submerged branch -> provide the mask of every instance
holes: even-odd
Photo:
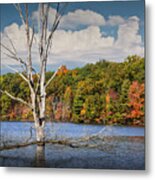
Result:
[[[32,138],[32,134],[33,136],[32,131],[33,127],[31,125],[30,130],[30,136],[26,141],[27,144]]]
[[[104,151],[108,151],[116,147],[118,142],[127,142],[125,141],[132,142],[138,142],[143,143],[144,141],[144,137],[142,136],[130,136],[132,137],[124,136],[116,136],[112,137],[110,136],[106,136],[98,139],[97,137],[93,138],[90,138],[88,139],[92,141],[86,141],[86,139],[84,138],[80,138],[79,140],[75,139],[57,139],[45,140],[44,143],[47,144],[57,144],[71,147],[72,148],[97,148]],[[3,148],[1,145],[0,150],[0,151],[12,149],[21,148],[26,147],[30,145],[39,145],[41,144],[37,141],[32,141],[30,142],[24,142],[19,144],[11,145],[7,145],[3,144]]]

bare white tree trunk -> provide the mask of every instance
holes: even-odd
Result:
[[[39,144],[40,142],[40,145],[44,145],[45,137],[44,129],[44,125],[37,125],[36,128],[36,139]]]
[[[46,73],[45,69],[45,65],[44,68],[41,78],[40,89],[40,105],[39,109],[40,107],[39,112],[39,125],[41,126],[37,127],[38,138],[37,136],[38,139],[39,137],[40,136],[41,141],[44,140],[45,136],[44,138],[44,133],[45,119],[46,103],[46,96],[45,81],[45,71]]]
[[[23,11],[19,4],[15,5],[23,24],[25,28],[25,33],[27,41],[27,60],[26,62],[19,57],[16,49],[11,39],[8,37],[9,40],[13,50],[10,49],[6,46],[0,42],[1,46],[8,52],[4,54],[6,55],[11,59],[19,62],[26,73],[22,73],[15,70],[14,71],[18,73],[24,81],[26,81],[30,90],[30,98],[31,102],[27,102],[20,98],[14,96],[5,90],[0,90],[1,93],[4,93],[14,100],[16,100],[28,106],[32,111],[35,125],[36,133],[36,139],[40,144],[44,144],[45,136],[44,130],[45,122],[46,93],[46,89],[47,87],[56,75],[59,68],[48,81],[47,84],[45,78],[46,72],[46,68],[48,57],[49,50],[51,46],[54,32],[55,32],[57,28],[63,13],[66,6],[66,3],[61,9],[59,2],[57,5],[55,17],[53,24],[52,29],[48,29],[48,17],[49,13],[50,3],[46,4],[42,3],[43,4],[39,4],[39,10],[40,18],[38,34],[40,34],[39,46],[40,66],[40,73],[36,74],[38,78],[37,82],[35,85],[34,80],[33,73],[37,73],[36,72],[32,66],[33,66],[32,59],[32,53],[31,51],[34,38],[34,26],[31,34],[31,31],[29,23],[29,19],[28,4],[25,4],[25,10],[24,14]],[[9,68],[13,69],[12,67]]]
[[[31,96],[32,103],[33,109],[32,108],[33,114],[33,116],[35,124],[36,134],[36,139],[38,143],[40,143],[44,144],[45,137],[44,132],[44,123],[43,123],[41,118],[40,117],[39,110],[36,94],[35,95],[32,91]],[[45,118],[45,113],[44,116]]]

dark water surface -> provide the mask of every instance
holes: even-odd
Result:
[[[47,123],[45,128],[46,134],[46,139],[66,139],[77,142],[75,146],[71,146],[59,144],[46,144],[44,148],[36,145],[31,145],[26,147],[7,150],[0,151],[0,165],[3,166],[30,167],[42,167],[65,168],[79,168],[112,169],[126,169],[141,170],[145,169],[145,157],[144,134],[144,128],[134,127],[107,126],[95,125],[87,125],[67,123]],[[30,138],[30,127],[33,127],[33,123],[27,122],[1,122],[1,147],[4,143],[8,145],[18,144]],[[35,140],[35,132],[36,131],[32,130],[32,137],[30,141]],[[82,139],[83,141],[78,141]]]

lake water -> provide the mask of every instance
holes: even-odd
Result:
[[[92,125],[88,125],[68,123],[47,123],[45,129],[46,139],[66,139],[75,142],[75,146],[70,146],[59,144],[46,144],[43,150],[42,148],[35,145],[31,145],[23,148],[12,149],[8,150],[4,150],[0,152],[0,166],[34,167],[43,166],[43,167],[64,168],[78,168],[121,169],[137,169],[141,170],[145,168],[145,159],[144,136],[144,128],[140,127],[132,127],[112,126]],[[29,122],[1,122],[1,144],[3,147],[3,142],[8,145],[18,144],[30,138],[30,129],[32,126],[32,138],[29,140],[31,141],[35,140],[35,132],[33,129],[33,123]],[[85,141],[78,141],[82,139],[85,139]]]

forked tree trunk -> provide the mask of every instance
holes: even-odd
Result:
[[[16,49],[11,39],[9,37],[9,40],[13,50],[11,50],[6,46],[0,43],[0,44],[7,52],[7,56],[13,60],[14,60],[18,61],[26,73],[19,72],[10,67],[12,69],[28,84],[30,92],[31,98],[30,96],[31,102],[31,103],[23,100],[23,99],[14,96],[5,90],[6,91],[4,91],[0,89],[0,92],[4,93],[14,100],[16,100],[28,106],[32,111],[35,124],[36,134],[36,138],[38,142],[38,144],[43,145],[44,145],[45,135],[44,131],[45,121],[45,109],[46,93],[46,89],[47,87],[56,75],[59,68],[48,81],[47,84],[45,78],[48,55],[51,45],[52,45],[53,35],[57,28],[63,13],[64,13],[64,8],[66,5],[65,3],[64,6],[60,8],[60,4],[58,2],[56,10],[56,12],[52,28],[48,31],[48,18],[50,6],[50,4],[45,4],[43,3],[39,5],[39,15],[40,13],[39,22],[40,27],[39,29],[39,33],[40,37],[39,42],[40,67],[40,73],[36,73],[35,68],[33,68],[32,57],[32,51],[31,53],[32,46],[34,39],[35,31],[33,27],[32,32],[32,34],[29,24],[29,17],[28,4],[25,4],[25,13],[23,13],[23,11],[19,4],[15,5],[23,24],[25,28],[27,43],[27,61],[22,60],[21,57],[18,57]],[[35,84],[33,74],[35,72],[38,78],[36,85]]]

